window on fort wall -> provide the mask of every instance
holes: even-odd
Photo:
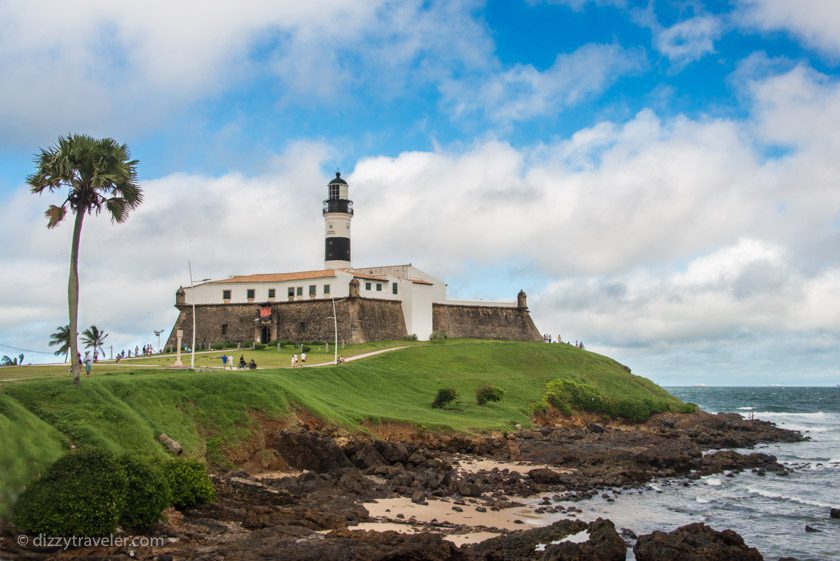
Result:
[[[392,284],[392,293],[395,295],[399,294],[398,293],[398,283],[394,282]]]
[[[273,289],[268,289],[268,298],[275,298],[275,289],[271,288]]]
[[[365,285],[365,290],[370,291],[372,288],[372,283],[368,282],[366,282]]]
[[[329,295],[330,293],[331,287],[329,284],[325,284],[324,286],[323,284],[323,291],[324,295]]]
[[[293,297],[294,295],[294,287],[289,287],[288,290],[288,295],[289,297]]]
[[[296,295],[298,296],[302,296],[303,292],[303,288],[301,287],[296,287]]]
[[[228,331],[228,324],[222,324],[221,327],[221,334],[223,337],[227,335]]]
[[[223,290],[223,300],[230,300],[231,298],[231,290]]]
[[[247,289],[247,299],[252,300],[255,298],[255,289]]]
[[[381,292],[382,290],[382,285],[381,283],[377,283],[376,286],[376,291]]]
[[[316,285],[309,285],[309,296],[311,297],[315,297],[317,292],[316,291]]]

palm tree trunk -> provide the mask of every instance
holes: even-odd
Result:
[[[84,209],[77,209],[76,214],[71,249],[68,289],[69,327],[70,331],[69,335],[71,360],[71,374],[76,385],[80,385],[80,373],[81,367],[79,358],[78,341],[78,308],[79,294],[78,271],[78,258],[82,226],[85,213]]]

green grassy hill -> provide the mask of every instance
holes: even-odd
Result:
[[[543,400],[546,383],[559,379],[584,383],[607,396],[654,404],[661,409],[680,409],[681,402],[645,378],[629,374],[621,365],[606,357],[565,345],[534,343],[478,341],[448,341],[442,344],[427,344],[337,366],[300,369],[272,369],[253,371],[198,371],[124,370],[83,378],[81,388],[76,388],[67,377],[17,381],[0,386],[0,513],[37,471],[64,453],[72,445],[97,445],[116,451],[131,451],[161,456],[166,453],[156,439],[163,432],[180,442],[191,456],[206,458],[214,466],[228,466],[237,461],[237,450],[262,430],[263,424],[281,420],[299,410],[351,431],[363,430],[367,422],[394,421],[435,430],[475,431],[512,429],[516,423],[528,426],[532,404]],[[475,404],[475,390],[484,383],[499,386],[506,392],[502,401],[481,406]],[[454,387],[462,401],[448,409],[434,409],[430,406],[439,388]]]

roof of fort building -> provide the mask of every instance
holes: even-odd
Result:
[[[210,282],[217,283],[249,283],[272,282],[278,282],[327,278],[336,276],[336,271],[331,269],[326,270],[306,271],[299,272],[283,273],[254,274],[248,275],[232,276],[226,279],[217,280]]]

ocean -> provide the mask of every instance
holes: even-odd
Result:
[[[840,519],[829,519],[830,508],[840,508],[840,387],[668,387],[668,391],[685,401],[695,403],[708,412],[735,412],[774,422],[779,426],[804,432],[811,440],[805,442],[761,445],[752,450],[774,455],[794,472],[785,477],[769,474],[762,477],[747,471],[733,476],[717,475],[705,477],[685,488],[679,481],[657,481],[640,493],[622,493],[611,503],[599,497],[578,504],[587,519],[599,516],[610,518],[618,528],[628,528],[639,534],[657,530],[670,530],[692,522],[703,522],[718,530],[729,528],[741,535],[747,544],[758,549],[766,560],[776,561],[779,557],[792,556],[804,561],[840,560]],[[806,524],[817,531],[805,532]]]

